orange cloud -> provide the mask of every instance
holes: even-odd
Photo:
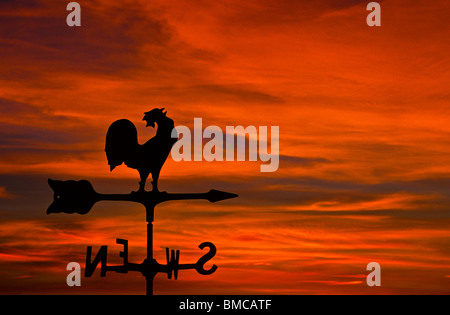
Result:
[[[166,294],[190,292],[194,294],[292,294],[369,293],[364,280],[367,262],[378,261],[383,267],[383,285],[379,293],[448,293],[449,246],[448,239],[450,192],[448,101],[449,46],[448,1],[413,3],[409,1],[382,2],[382,28],[367,28],[365,1],[220,1],[130,1],[127,6],[102,0],[83,3],[83,27],[76,29],[65,27],[64,7],[47,0],[1,2],[0,25],[1,88],[0,109],[0,211],[1,215],[0,292],[39,292],[71,294],[64,282],[67,262],[85,260],[86,246],[110,245],[112,264],[120,261],[116,236],[129,239],[131,260],[141,262],[145,256],[146,238],[144,209],[124,203],[98,203],[87,216],[44,215],[52,196],[46,179],[89,179],[100,193],[125,193],[138,189],[138,172],[122,166],[110,174],[104,151],[105,132],[114,119],[127,118],[137,125],[140,143],[152,137],[155,131],[141,124],[143,113],[155,107],[165,107],[176,124],[191,126],[197,116],[207,125],[280,126],[280,169],[274,174],[260,174],[258,162],[175,162],[169,159],[162,171],[160,183],[163,190],[182,192],[202,192],[214,188],[238,193],[240,197],[222,204],[180,202],[159,206],[155,214],[154,251],[159,263],[165,261],[165,247],[181,249],[181,262],[194,262],[202,253],[197,247],[202,241],[212,241],[219,249],[214,261],[219,267],[217,273],[207,278],[185,271],[177,282],[170,282],[161,274],[155,280],[156,292]],[[143,278],[136,274],[83,279],[82,293],[144,293]]]

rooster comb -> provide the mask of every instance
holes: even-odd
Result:
[[[156,108],[152,110],[144,113],[145,114],[149,114],[158,110],[162,113],[165,114],[167,114],[167,111],[164,112],[165,108]]]

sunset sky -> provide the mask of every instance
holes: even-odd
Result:
[[[446,0],[422,1],[380,1],[382,27],[369,27],[366,23],[368,1],[352,0],[240,0],[176,0],[80,1],[82,27],[68,27],[66,21],[68,0],[8,0],[0,2],[0,294],[145,294],[145,280],[139,273],[119,274],[109,273],[102,279],[97,269],[92,278],[83,278],[81,287],[66,286],[67,263],[79,262],[84,270],[87,245],[96,253],[101,245],[108,245],[108,264],[120,264],[123,247],[116,244],[116,237],[129,240],[129,262],[142,263],[146,253],[145,209],[140,205],[123,202],[99,202],[88,215],[45,214],[54,197],[46,180],[89,180],[99,193],[128,193],[138,188],[139,174],[123,165],[110,172],[104,151],[106,130],[113,121],[126,117],[137,126],[140,144],[154,135],[155,129],[144,127],[143,112],[164,107],[176,125],[193,126],[194,118],[202,118],[204,126],[279,126],[280,166],[275,173],[260,173],[261,162],[176,162],[169,157],[160,174],[159,189],[170,192],[205,192],[213,188],[239,194],[239,198],[213,204],[205,201],[171,202],[156,207],[154,227],[154,257],[165,264],[165,248],[181,249],[180,263],[193,263],[204,254],[197,246],[206,240],[215,244],[218,252],[211,262],[219,267],[213,275],[203,276],[193,271],[180,271],[178,281],[159,273],[154,281],[154,294],[450,294],[450,22],[450,2]],[[381,264],[381,287],[366,286],[366,265],[372,261]]]

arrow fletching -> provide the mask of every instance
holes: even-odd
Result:
[[[54,193],[54,200],[47,210],[47,214],[56,213],[64,213],[71,214],[75,213],[82,214],[87,214],[98,200],[98,195],[95,191],[90,182],[85,180],[79,181],[60,181],[49,179],[48,182]]]

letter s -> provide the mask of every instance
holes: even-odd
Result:
[[[199,274],[205,275],[209,275],[213,273],[217,270],[218,266],[214,265],[208,270],[204,270],[204,264],[214,257],[217,251],[215,245],[209,242],[205,242],[201,244],[200,243],[199,248],[202,249],[205,247],[209,247],[210,249],[211,250],[199,259],[196,265],[196,269]]]

